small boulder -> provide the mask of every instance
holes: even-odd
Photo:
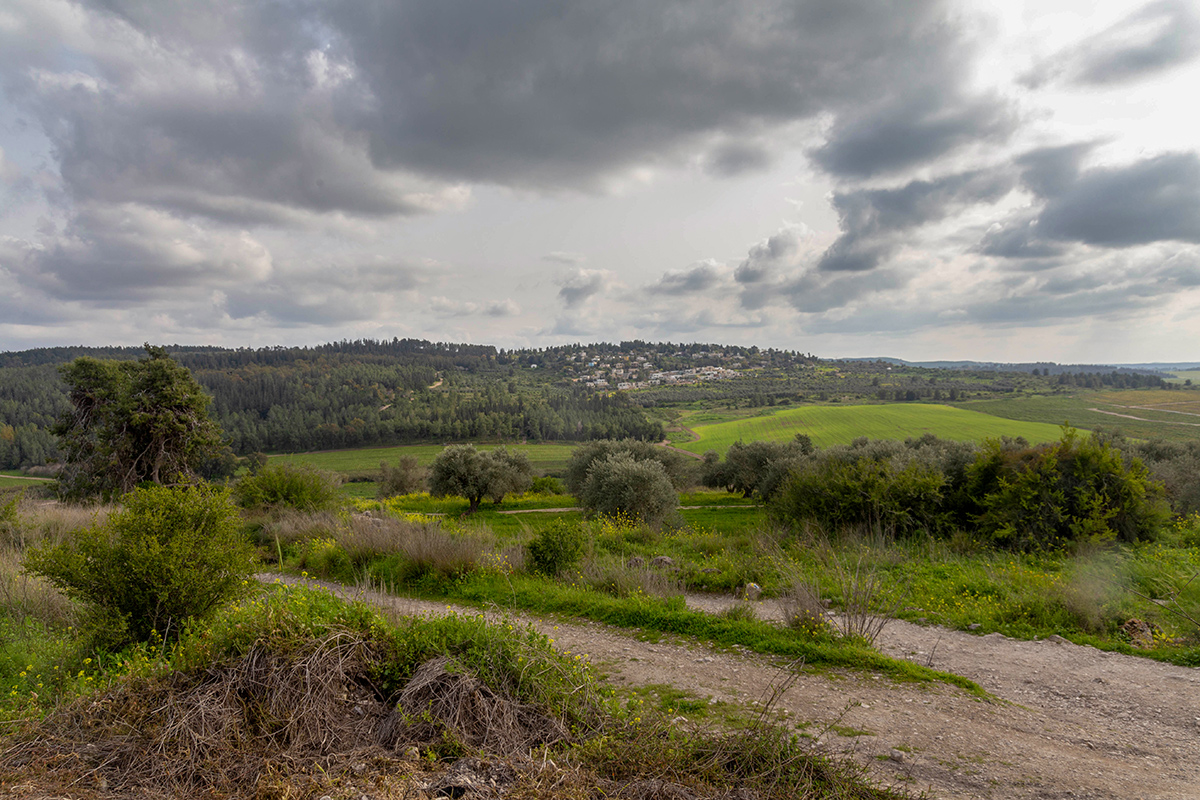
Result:
[[[743,592],[744,598],[749,601],[756,601],[760,599],[762,594],[762,589],[757,583],[751,582],[745,585]]]
[[[661,555],[653,558],[650,562],[650,566],[656,568],[671,568],[675,566],[675,562],[670,556]]]
[[[645,558],[636,555],[629,558],[627,562],[627,568],[632,569],[640,569],[645,567],[646,563]]]

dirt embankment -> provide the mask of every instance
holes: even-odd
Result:
[[[885,653],[971,678],[998,699],[994,702],[980,701],[950,686],[897,683],[870,673],[805,671],[778,706],[799,721],[812,721],[807,733],[820,733],[820,745],[834,751],[848,751],[884,783],[901,785],[942,798],[1087,798],[1182,800],[1200,799],[1200,671],[1054,641],[1024,642],[994,634],[982,636],[894,621],[884,631],[878,644]],[[668,684],[704,697],[743,702],[759,700],[779,676],[779,662],[750,653],[712,651],[699,644],[645,643],[618,629],[587,622],[564,623],[523,615],[512,615],[549,634],[561,648],[586,655],[608,672],[611,680],[635,685]],[[378,595],[363,598],[406,614],[445,613],[447,605]],[[691,596],[688,604],[708,612],[731,604],[729,597]],[[770,601],[756,604],[762,617],[779,611]]]

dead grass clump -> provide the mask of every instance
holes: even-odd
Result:
[[[102,524],[114,507],[110,505],[84,505],[64,503],[53,501],[39,501],[27,497],[19,499],[16,508],[16,522],[5,530],[5,543],[23,548],[44,543],[54,545],[64,540],[76,531]]]
[[[684,594],[684,583],[673,570],[650,567],[644,563],[628,562],[619,557],[598,555],[584,559],[580,572],[583,582],[595,589],[619,597],[626,597],[642,594],[658,597],[672,597]]]
[[[842,601],[842,611],[833,621],[843,637],[862,639],[872,645],[887,625],[895,616],[902,604],[899,598],[889,597],[886,581],[877,566],[860,556],[852,568],[840,560],[835,561],[837,579],[841,587]]]
[[[262,534],[264,541],[290,545],[318,538],[328,538],[334,536],[342,524],[336,512],[326,511],[308,513],[284,508],[278,512],[274,519],[270,519],[264,523]]]
[[[780,596],[779,601],[785,624],[791,629],[807,633],[811,633],[828,630],[829,623],[825,604],[821,596],[820,587],[815,581],[798,575]]]
[[[0,616],[6,616],[12,620],[33,620],[46,625],[64,627],[75,623],[75,607],[64,594],[44,579],[26,574],[22,565],[23,552],[13,547],[0,545]]]
[[[489,534],[470,532],[448,532],[436,523],[406,523],[396,520],[395,525],[407,526],[397,543],[397,549],[410,566],[410,570],[417,574],[435,573],[444,576],[453,576],[467,573],[480,566],[495,549],[494,539]]]
[[[370,646],[356,634],[336,633],[285,654],[257,645],[233,664],[212,667],[198,674],[174,673],[165,678],[122,682],[105,693],[84,697],[34,725],[32,735],[0,756],[0,771],[11,772],[18,767],[107,787],[110,792],[139,792],[188,796],[203,791],[243,793],[263,776],[269,764],[277,769],[284,762],[298,768],[374,745],[376,729],[388,710],[364,681]]]
[[[566,740],[569,734],[562,722],[543,713],[535,706],[519,702],[496,693],[472,674],[461,669],[449,657],[439,657],[427,661],[419,667],[400,694],[396,709],[384,722],[380,729],[380,743],[391,748],[401,748],[415,744],[449,744],[502,755],[526,754],[532,747],[556,744]]]

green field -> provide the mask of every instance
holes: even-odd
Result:
[[[1200,370],[1180,370],[1170,373],[1175,376],[1175,382],[1182,383],[1187,380],[1191,380],[1193,384],[1200,384]]]
[[[271,461],[310,465],[327,471],[344,473],[363,472],[378,472],[381,461],[396,462],[401,456],[415,456],[421,465],[428,466],[443,449],[443,445],[409,445],[400,446],[273,455]],[[575,444],[508,445],[511,450],[522,452],[526,454],[535,473],[540,474],[561,472],[568,460]],[[491,450],[500,445],[476,445],[479,450]]]
[[[52,482],[51,479],[33,478],[24,478],[0,474],[0,488],[18,488],[27,487],[31,488]]]
[[[1022,436],[1033,442],[1057,440],[1062,432],[1055,424],[1019,421],[943,405],[919,404],[890,404],[886,405],[814,406],[781,410],[772,414],[706,425],[691,423],[700,439],[680,446],[694,453],[702,453],[710,449],[723,453],[736,441],[774,440],[785,441],[800,433],[806,434],[820,447],[847,443],[860,436],[876,439],[903,439],[931,433],[943,438],[965,441],[980,441],[986,438],[1002,436]]]
[[[972,401],[960,404],[960,408],[1017,421],[1068,424],[1081,429],[1119,429],[1127,436],[1144,439],[1160,438],[1178,440],[1200,439],[1200,393],[1190,390],[1178,391],[1144,390],[1083,393],[1071,396],[1014,397],[1009,399]]]

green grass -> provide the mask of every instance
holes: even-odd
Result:
[[[1200,384],[1200,369],[1195,369],[1191,370],[1180,370],[1170,373],[1175,376],[1175,381],[1172,382],[1182,383],[1187,380],[1191,380],[1193,384]]]
[[[1130,437],[1145,439],[1160,438],[1178,440],[1200,439],[1200,416],[1191,416],[1200,410],[1200,394],[1190,391],[1159,391],[1096,392],[1065,396],[1039,396],[965,402],[960,408],[1007,419],[1031,423],[1069,424],[1074,427],[1089,430],[1101,427],[1108,429],[1118,428]],[[1188,411],[1192,414],[1171,413],[1172,411]]]
[[[344,473],[363,472],[378,472],[381,461],[394,462],[403,456],[415,456],[421,465],[428,466],[445,447],[441,445],[403,445],[405,446],[379,447],[272,455],[269,460],[301,464],[308,464],[327,471]],[[575,444],[565,444],[505,445],[512,449],[526,454],[535,472],[539,474],[562,472]],[[501,445],[477,445],[480,451],[491,450]]]
[[[0,475],[0,488],[17,488],[28,487],[30,488],[47,484],[53,482],[52,479],[46,479],[38,478],[30,479],[4,475]]]
[[[965,441],[980,441],[986,438],[1002,436],[1023,436],[1035,442],[1056,440],[1062,433],[1058,425],[1004,419],[997,416],[943,405],[921,404],[888,404],[884,405],[816,406],[780,410],[770,414],[705,425],[692,423],[701,439],[681,446],[691,452],[702,453],[710,449],[723,453],[736,441],[787,441],[799,433],[807,434],[819,447],[848,443],[861,435],[876,439],[903,439],[931,433],[943,438]]]

